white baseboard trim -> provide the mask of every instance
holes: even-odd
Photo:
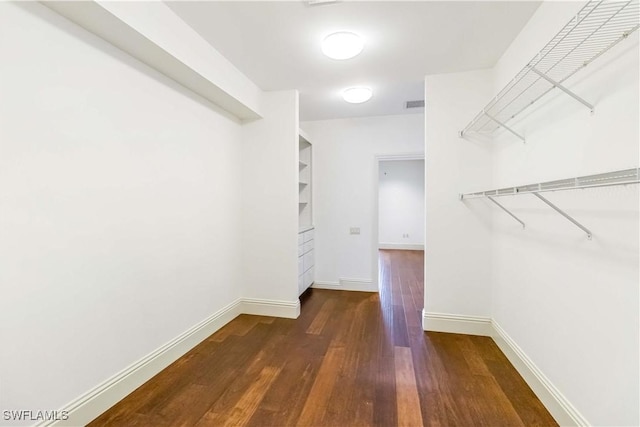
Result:
[[[40,427],[49,426],[78,426],[87,424],[125,397],[222,327],[241,314],[247,314],[291,318],[297,318],[300,313],[300,301],[286,301],[240,298],[219,310],[209,317],[102,383],[65,406],[59,412],[66,411],[70,417],[66,420],[54,421],[46,421],[36,424]]]
[[[179,358],[241,313],[241,300],[239,299],[224,307],[206,319],[192,327],[180,335],[87,392],[68,404],[60,410],[68,412],[69,418],[63,421],[45,421],[37,424],[37,426],[79,426],[87,424]]]
[[[430,331],[456,333],[491,337],[558,423],[562,426],[590,426],[589,422],[584,417],[553,384],[496,321],[487,317],[481,317],[427,312],[423,311],[423,330]]]
[[[448,314],[444,313],[427,312],[423,310],[423,330],[428,331],[454,333],[485,336],[491,336],[492,331],[491,326],[491,319],[487,317],[459,315]]]
[[[293,318],[298,318],[300,311],[300,302],[241,298],[227,305],[209,317],[68,404],[60,410],[68,412],[69,418],[63,421],[43,421],[36,426],[75,426],[87,424],[194,347],[240,314],[249,314]],[[560,425],[581,426],[590,425],[584,417],[564,396],[540,370],[524,352],[495,321],[487,317],[456,315],[423,311],[423,330],[428,331],[445,332],[487,336],[492,337],[502,351]],[[341,283],[314,283],[313,287],[328,289],[353,290],[363,291],[365,287],[372,288],[371,281],[341,279]]]
[[[315,281],[311,287],[318,289],[325,289],[334,290],[351,291],[374,292],[378,292],[378,288],[376,284],[374,284],[372,280],[364,279],[348,279],[342,278],[337,282]]]
[[[266,316],[289,318],[295,319],[299,317],[300,313],[300,303],[299,299],[295,301],[291,301],[269,300],[263,299],[241,298],[241,309],[242,313],[246,314]]]
[[[585,418],[564,396],[540,370],[530,358],[526,354],[500,326],[495,320],[492,320],[492,328],[493,332],[491,336],[498,346],[538,397],[547,409],[561,426],[587,426],[591,425]]]
[[[398,250],[424,250],[424,244],[411,244],[389,243],[379,243],[378,247],[379,249]]]

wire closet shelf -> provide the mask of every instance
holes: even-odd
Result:
[[[513,195],[554,191],[569,190],[620,185],[627,185],[640,183],[640,168],[635,168],[604,173],[539,183],[477,192],[461,194],[459,199],[465,199],[485,197],[495,197]]]
[[[592,240],[592,232],[570,215],[548,200],[539,193],[543,192],[580,189],[635,184],[640,183],[640,168],[635,168],[598,174],[545,182],[514,187],[510,187],[493,190],[464,194],[460,194],[460,200],[476,198],[486,198],[496,205],[520,224],[525,229],[525,223],[512,212],[496,200],[495,197],[502,196],[525,194],[531,194],[536,197],[583,231],[586,233],[588,239]]]
[[[491,133],[501,126],[524,141],[523,137],[505,124],[554,88],[558,88],[594,111],[592,105],[569,90],[562,85],[565,81],[635,31],[640,27],[640,13],[639,0],[627,1],[589,1],[577,14],[474,118],[460,133],[461,137],[470,132]]]

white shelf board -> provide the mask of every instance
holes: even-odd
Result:
[[[119,2],[75,1],[44,1],[42,4],[127,53],[211,102],[242,121],[249,121],[259,119],[261,115],[255,106],[250,106],[229,93],[230,88],[223,79],[207,78],[207,70],[192,68],[175,49],[171,51],[163,42],[156,39],[147,24],[154,20],[138,19],[134,13],[126,14],[122,12]],[[157,8],[163,5],[148,4]],[[161,16],[166,19],[167,14]],[[153,18],[160,19],[157,15]]]
[[[306,133],[301,129],[298,129],[299,139],[307,143],[308,144],[312,144],[308,141],[310,141],[310,139]]]

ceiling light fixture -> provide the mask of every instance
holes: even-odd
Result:
[[[330,58],[338,60],[343,60],[352,58],[361,53],[364,47],[364,40],[358,35],[351,32],[336,32],[325,37],[322,43],[322,52]]]
[[[372,92],[371,88],[367,87],[352,87],[345,89],[342,93],[343,99],[347,102],[357,104],[365,102],[369,100],[372,96]]]

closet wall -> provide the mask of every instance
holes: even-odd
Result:
[[[590,425],[638,425],[639,295],[639,185],[546,193],[545,196],[591,230],[593,241],[586,240],[585,234],[532,195],[499,199],[528,225],[524,231],[504,213],[494,209],[493,296],[492,314],[494,319],[536,364]],[[530,183],[637,167],[640,165],[638,36],[637,32],[566,82],[577,94],[596,105],[593,116],[586,107],[558,91],[543,100],[521,119],[510,124],[527,134],[526,145],[498,130],[494,139],[494,187]],[[544,4],[494,69],[496,91],[525,63],[549,40],[549,22],[561,15],[567,23],[582,4]]]
[[[248,299],[271,300],[283,310],[278,315],[295,318],[299,314],[297,270],[298,250],[297,241],[298,229],[298,94],[296,90],[287,91],[265,92],[263,99],[264,119],[242,125],[243,139],[242,216],[243,220],[242,245],[244,297]],[[252,312],[258,314],[269,314],[258,301]]]
[[[197,70],[237,98],[265,109],[264,118],[244,124],[212,103],[37,2],[0,3],[0,235],[0,326],[0,341],[7,344],[0,353],[0,409],[5,410],[53,410],[74,408],[69,424],[82,426],[241,312],[296,317],[299,309],[297,290],[298,99],[296,90],[264,93],[212,48],[192,41],[193,31],[161,3],[112,5],[157,38],[150,42],[167,43],[175,57],[193,59]],[[0,424],[16,425],[15,421],[2,419]]]
[[[458,137],[457,132],[465,126],[465,121],[474,116],[478,107],[492,96],[492,75],[490,70],[427,76],[425,83],[425,114],[426,126],[425,165],[426,209],[425,241],[429,247],[425,260],[425,279],[424,326],[429,329],[443,330],[443,323],[455,325],[456,319],[468,320],[478,318],[485,319],[490,316],[491,286],[491,207],[484,204],[461,203],[457,195],[469,188],[480,190],[491,185],[491,147],[487,141],[470,142]],[[454,328],[446,330],[454,332],[459,330]]]
[[[484,308],[473,313],[489,316],[556,394],[555,401],[545,401],[554,414],[566,414],[575,422],[593,425],[638,425],[638,284],[640,280],[638,260],[639,206],[638,185],[548,193],[548,198],[593,231],[593,241],[588,241],[584,233],[533,196],[503,197],[499,200],[526,223],[526,229],[484,198],[457,202],[456,212],[463,206],[475,218],[477,233],[486,231],[487,266],[476,270],[472,254],[446,253],[444,248],[466,245],[476,240],[454,233],[447,245],[437,248],[427,233],[431,251],[444,255],[444,262],[459,263],[486,286],[490,300],[483,302]],[[468,156],[485,146],[490,156],[473,163],[492,179],[490,185],[480,184],[473,170],[467,171],[458,183],[458,192],[490,189],[637,167],[639,160],[638,106],[639,98],[638,37],[636,33],[567,81],[566,85],[596,106],[593,116],[586,107],[556,89],[508,125],[527,136],[525,144],[504,130],[497,130],[488,141],[471,135],[460,142]],[[457,110],[456,86],[464,85],[477,73],[427,77],[427,155],[454,141],[434,137],[452,131],[437,111],[448,110],[459,131],[533,56],[584,4],[550,2],[543,4],[494,69],[488,71],[490,79],[482,84],[467,86],[470,99],[483,92],[472,113]],[[442,294],[449,291],[449,282],[434,280],[429,263],[426,272],[426,307],[443,306]],[[441,207],[430,205],[430,194],[439,193],[441,176],[428,177],[431,166],[427,163],[427,231],[436,228],[439,217],[428,214]],[[469,314],[462,290],[447,308],[449,315]]]
[[[98,38],[76,26],[39,3],[0,3],[0,168],[0,288],[0,340],[5,344],[0,354],[0,409],[56,410],[160,347],[241,296],[241,222],[242,142],[241,125],[220,112],[213,105]]]

